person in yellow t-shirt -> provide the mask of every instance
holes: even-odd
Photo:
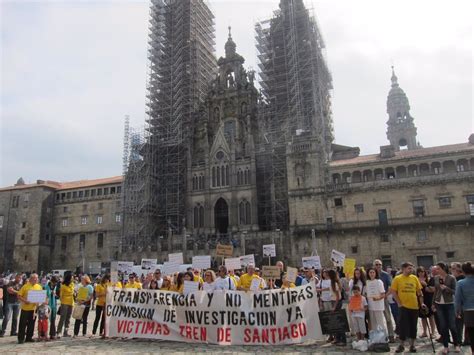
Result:
[[[137,279],[135,274],[133,273],[129,275],[129,278],[127,283],[126,283],[124,288],[131,288],[138,289],[142,289],[142,285]]]
[[[295,284],[287,280],[287,276],[286,273],[282,275],[282,282],[281,289],[295,288],[296,287]]]
[[[402,263],[402,274],[396,276],[393,280],[391,286],[391,292],[399,307],[399,311],[400,333],[399,337],[401,342],[399,346],[396,350],[397,354],[404,351],[404,342],[408,339],[410,346],[410,352],[417,352],[414,344],[417,334],[417,327],[419,311],[420,307],[426,310],[426,306],[423,302],[422,286],[418,278],[413,274],[414,266],[408,262]]]
[[[21,303],[21,311],[19,323],[18,334],[18,343],[21,344],[25,342],[33,342],[33,336],[34,332],[35,320],[34,314],[36,309],[37,304],[28,302],[28,295],[29,291],[43,291],[42,285],[38,284],[38,275],[32,273],[27,283],[25,283],[17,293],[19,299]],[[46,296],[44,302],[47,303]]]
[[[105,320],[105,311],[106,297],[107,287],[110,282],[110,275],[106,274],[101,278],[100,282],[96,285],[95,290],[96,297],[97,301],[96,306],[96,313],[94,322],[93,327],[92,334],[95,335],[100,321],[100,327],[99,334],[102,335],[104,330]]]
[[[194,269],[193,272],[193,281],[195,282],[199,282],[199,283],[201,286],[204,282],[203,278],[201,277],[200,272],[202,270],[196,269]]]
[[[252,283],[253,279],[259,279],[260,281],[259,288],[261,289],[263,288],[263,284],[262,280],[255,272],[255,266],[252,264],[248,264],[247,267],[247,273],[241,275],[239,283],[238,290],[240,290],[249,291]]]
[[[85,307],[81,319],[76,319],[74,326],[74,337],[78,336],[81,324],[82,324],[82,333],[84,337],[87,333],[87,324],[89,312],[91,307],[91,303],[93,295],[94,289],[91,283],[90,277],[86,275],[81,278],[81,283],[78,289],[77,294],[77,299],[78,306]]]
[[[74,304],[74,291],[75,285],[73,281],[72,274],[71,272],[67,272],[64,277],[64,280],[60,288],[60,317],[58,325],[58,329],[57,334],[60,335],[64,325],[64,330],[63,337],[69,337],[68,330]]]
[[[160,289],[160,290],[169,291],[173,291],[174,289],[174,287],[172,283],[171,278],[170,276],[164,276],[163,279],[162,285]]]

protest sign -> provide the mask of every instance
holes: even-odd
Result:
[[[193,269],[197,269],[204,270],[209,269],[211,266],[211,257],[210,255],[206,255],[204,256],[193,256],[192,259],[192,265]]]
[[[180,272],[180,265],[179,263],[171,262],[164,262],[162,272],[163,275],[172,275],[175,273]]]
[[[157,259],[142,259],[141,262],[141,268],[146,271],[154,271],[156,268],[157,263]]]
[[[345,309],[339,309],[341,310],[319,312],[319,316],[320,322],[322,329],[322,333],[326,334],[345,333],[350,331],[349,328],[346,311]]]
[[[225,345],[272,345],[294,344],[323,339],[318,313],[318,305],[316,301],[316,287],[313,282],[307,285],[285,290],[262,290],[258,292],[250,292],[222,290],[211,292],[199,291],[186,295],[168,291],[108,288],[105,312],[106,316],[105,329],[106,336],[124,338],[142,338]]]
[[[199,290],[199,282],[185,280],[184,283],[183,294],[186,295],[195,292]]]
[[[344,265],[345,255],[344,253],[338,251],[333,249],[331,253],[331,260],[335,266],[340,266],[342,267]]]
[[[250,285],[250,290],[253,291],[259,291],[262,280],[259,278],[253,278]]]
[[[321,267],[320,256],[316,256],[303,257],[302,260],[302,264],[304,268],[308,268],[321,269]]]
[[[297,268],[289,267],[287,267],[286,279],[290,282],[295,283],[297,278],[298,272]]]
[[[268,279],[279,279],[280,277],[281,271],[279,267],[277,266],[264,266],[266,265],[262,266],[262,277]]]
[[[216,256],[221,257],[232,257],[233,253],[233,246],[231,245],[227,245],[217,244],[216,251]]]
[[[27,294],[27,301],[31,303],[43,303],[45,302],[47,297],[46,292],[45,290],[29,290]]]
[[[183,264],[183,252],[179,253],[168,254],[168,261],[172,263]]]
[[[345,257],[343,270],[345,274],[347,279],[349,279],[353,277],[354,271],[356,264],[356,259],[346,258]]]
[[[146,275],[148,272],[148,270],[143,270],[141,265],[134,265],[132,269],[132,272],[136,274],[139,277],[141,277],[142,274]]]
[[[275,257],[276,255],[276,248],[275,244],[269,244],[267,245],[263,245],[263,256],[266,257]]]
[[[240,262],[242,267],[246,267],[249,264],[253,264],[255,267],[255,263],[254,254],[248,254],[250,255],[241,256],[240,258]]]
[[[225,265],[228,270],[237,270],[241,269],[241,260],[238,256],[237,258],[226,258],[225,261]]]
[[[185,272],[190,268],[192,268],[192,264],[181,264],[179,267],[179,272]]]
[[[117,263],[117,271],[123,274],[127,274],[127,275],[133,272],[133,266],[134,266],[133,262],[119,261]]]
[[[111,264],[111,269],[110,273],[111,279],[112,284],[115,285],[118,281],[118,262],[114,261],[112,261]]]

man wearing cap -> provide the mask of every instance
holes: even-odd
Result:
[[[136,280],[136,275],[137,274],[133,273],[129,275],[129,278],[127,283],[126,283],[124,288],[131,288],[138,289],[142,289],[142,286],[140,282]]]
[[[37,304],[28,302],[28,295],[29,291],[43,291],[42,287],[38,283],[38,275],[34,273],[30,277],[28,281],[22,287],[18,293],[18,298],[21,303],[21,310],[19,323],[18,336],[18,343],[21,344],[25,342],[34,342],[33,337],[35,323],[35,319],[34,315],[36,308]],[[46,297],[45,300],[46,303]]]
[[[262,280],[255,272],[255,265],[251,264],[247,264],[247,273],[241,275],[238,290],[242,290],[246,291],[250,290],[250,287],[253,279],[259,279],[260,281],[260,286],[259,286],[262,290],[263,286]]]

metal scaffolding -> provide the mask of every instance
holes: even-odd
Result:
[[[288,229],[288,207],[287,146],[297,135],[306,134],[318,138],[320,155],[318,172],[327,176],[327,168],[333,136],[330,99],[330,91],[332,87],[332,79],[323,55],[324,43],[315,19],[304,5],[303,0],[280,0],[280,10],[275,11],[273,17],[257,23],[255,27],[259,65],[259,74],[262,98],[259,109],[259,122],[262,138],[258,145],[257,172],[259,184],[259,225],[265,229]],[[326,181],[326,176],[320,181]]]
[[[135,163],[130,162],[125,176],[124,191],[125,198],[124,203],[124,242],[131,251],[153,250],[160,247],[158,242],[160,235],[164,240],[170,233],[181,233],[185,225],[187,184],[186,177],[188,162],[189,147],[195,113],[205,97],[209,83],[214,75],[216,68],[214,33],[214,17],[205,1],[199,0],[152,0],[150,8],[149,61],[149,77],[147,87],[147,115],[145,132],[138,152],[139,158]]]

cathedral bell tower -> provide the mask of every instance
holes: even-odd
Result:
[[[387,112],[389,116],[387,123],[387,137],[391,144],[397,151],[404,147],[410,150],[418,148],[419,146],[416,140],[417,133],[417,129],[414,124],[414,120],[410,113],[410,105],[406,94],[399,86],[397,77],[392,66],[391,88],[387,100]]]
[[[255,140],[258,133],[257,116],[257,106],[258,92],[254,86],[254,72],[243,69],[244,58],[236,52],[236,45],[232,38],[229,26],[229,35],[225,47],[225,56],[218,59],[218,73],[211,83],[205,101],[196,116],[191,154],[192,165],[189,170],[188,180],[192,190],[188,191],[188,221],[193,224],[189,226],[195,235],[207,234],[228,235],[233,232],[258,229],[255,154]]]

